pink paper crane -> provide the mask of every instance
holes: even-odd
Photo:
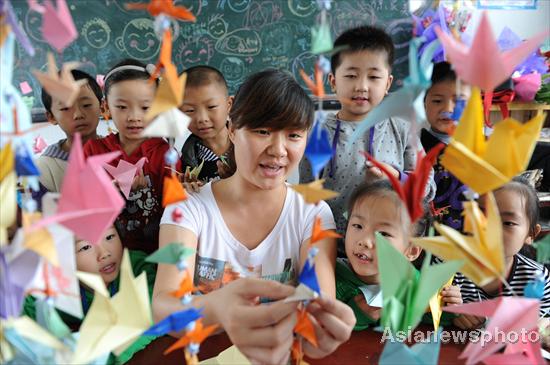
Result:
[[[107,164],[103,166],[108,173],[115,179],[118,184],[119,188],[126,198],[130,198],[129,197],[130,192],[135,175],[142,169],[144,164],[147,160],[147,157],[143,157],[135,164],[123,160],[119,160],[117,167]]]

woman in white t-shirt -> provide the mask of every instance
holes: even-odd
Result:
[[[335,229],[332,213],[325,201],[315,205],[308,204],[286,184],[286,178],[298,164],[303,155],[314,112],[313,103],[295,80],[288,74],[278,70],[267,70],[250,76],[237,91],[230,115],[229,136],[233,144],[237,168],[234,176],[204,185],[198,194],[191,194],[186,201],[166,207],[161,223],[159,243],[161,248],[172,242],[183,242],[185,246],[197,249],[197,256],[188,264],[195,276],[195,283],[204,294],[193,298],[192,306],[204,308],[205,324],[218,323],[227,333],[232,342],[250,359],[259,363],[282,363],[287,360],[292,342],[297,303],[285,303],[281,300],[294,293],[294,288],[287,284],[294,284],[307,257],[307,247],[316,215],[321,217],[323,229]],[[308,307],[316,330],[319,346],[315,348],[306,344],[303,349],[306,355],[315,358],[325,357],[348,339],[356,320],[350,308],[335,299],[335,283],[334,274],[336,243],[331,237],[315,244],[320,249],[316,259],[316,270],[323,296]],[[156,321],[184,308],[181,302],[168,293],[178,289],[182,275],[174,265],[158,265],[153,298],[153,310]],[[274,300],[268,305],[257,304],[258,297]],[[175,209],[181,210],[177,224],[173,219]],[[202,123],[205,128],[211,127],[212,122],[205,118]]]

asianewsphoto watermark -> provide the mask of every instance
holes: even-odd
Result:
[[[519,331],[504,331],[497,328],[491,331],[481,330],[468,331],[464,330],[453,330],[449,331],[445,330],[437,331],[413,331],[410,326],[407,331],[397,331],[393,334],[387,326],[384,330],[380,342],[388,341],[392,342],[427,343],[434,342],[464,344],[468,342],[475,343],[480,342],[482,347],[489,343],[501,343],[505,344],[516,343],[534,343],[540,341],[540,333],[535,329],[528,330],[523,328]]]

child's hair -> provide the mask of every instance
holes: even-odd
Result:
[[[87,84],[91,89],[94,94],[97,98],[100,104],[103,96],[101,88],[94,77],[85,72],[80,70],[75,69],[70,71],[72,75],[75,80],[80,80],[87,79]],[[47,112],[51,113],[52,99],[51,95],[45,90],[47,89],[42,88],[41,93],[41,99],[44,106]]]
[[[314,104],[307,94],[291,75],[279,70],[269,69],[251,75],[245,80],[236,93],[230,113],[230,117],[233,124],[237,129],[244,128],[252,129],[261,128],[268,128],[275,131],[291,128],[301,130],[309,130],[312,126],[314,114]]]
[[[227,83],[222,73],[216,68],[204,65],[194,66],[184,71],[187,75],[186,83],[186,87],[199,87],[215,83],[224,88],[227,93]]]
[[[373,181],[360,184],[353,192],[350,197],[348,203],[348,216],[351,216],[353,210],[356,205],[365,198],[370,196],[375,197],[387,197],[391,198],[395,205],[400,208],[400,217],[405,231],[410,233],[415,236],[423,236],[427,231],[431,223],[429,209],[425,207],[425,215],[411,226],[411,221],[404,203],[395,191],[389,181],[385,179],[378,179]]]
[[[443,82],[450,81],[456,81],[456,74],[452,67],[450,63],[444,61],[440,62],[434,64],[431,80],[432,85]]]
[[[391,71],[394,60],[395,47],[391,38],[383,29],[371,26],[362,26],[356,28],[350,29],[341,34],[334,42],[334,48],[339,50],[331,56],[331,70],[333,74],[341,63],[341,58],[342,54],[367,50],[370,51],[384,51],[387,56],[387,64]]]
[[[132,59],[125,59],[118,63],[109,70],[104,79],[104,94],[106,98],[112,85],[122,81],[137,80],[150,80],[152,71],[150,65],[146,65],[139,61]],[[156,85],[158,85],[158,77],[155,81]]]
[[[524,213],[529,223],[529,233],[533,238],[537,234],[536,229],[539,218],[539,200],[536,191],[529,183],[525,178],[519,177],[515,177],[508,183],[496,190],[508,189],[513,191],[521,195],[525,203],[525,209]]]

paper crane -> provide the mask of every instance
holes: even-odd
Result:
[[[129,198],[130,192],[135,175],[142,169],[144,164],[147,160],[147,157],[142,157],[137,163],[133,164],[128,162],[121,159],[116,167],[109,164],[106,164],[103,166],[108,173],[116,180],[120,189],[126,198]]]
[[[43,14],[42,33],[45,40],[60,53],[73,41],[78,37],[78,31],[77,31],[70,12],[65,0],[56,0],[57,8],[54,7],[51,0],[46,0],[43,7]]]
[[[323,122],[326,117],[323,112],[317,111],[315,120],[316,119],[308,140],[304,154],[311,164],[311,167],[314,178],[318,178],[320,173],[324,167],[330,160],[333,154],[333,150],[329,140],[328,131],[323,126]]]
[[[429,151],[426,155],[422,156],[423,152],[419,151],[417,154],[417,163],[414,171],[409,173],[406,182],[402,185],[394,175],[382,164],[373,158],[370,154],[365,153],[365,156],[388,177],[394,189],[404,203],[406,207],[412,222],[415,222],[424,215],[424,210],[422,202],[425,194],[425,189],[429,179],[432,167],[440,152],[445,146],[442,142]]]
[[[80,90],[80,87],[86,84],[88,80],[84,79],[75,81],[70,71],[78,66],[78,62],[72,62],[63,64],[60,76],[58,73],[54,57],[52,53],[48,53],[48,73],[43,73],[35,70],[33,73],[40,83],[46,90],[51,95],[64,102],[68,106],[72,106]]]
[[[120,288],[117,294],[110,298],[104,283],[99,275],[86,273],[77,273],[79,279],[95,291],[94,300],[80,328],[80,334],[73,363],[86,363],[96,358],[103,353],[112,351],[117,355],[123,352],[131,342],[149,328],[152,321],[146,276],[144,272],[135,279],[132,271],[128,251],[124,250],[120,274]]]
[[[93,243],[99,242],[102,238],[105,231],[111,226],[118,215],[123,208],[125,203],[106,172],[101,166],[118,156],[119,152],[108,153],[89,157],[85,162],[82,147],[80,134],[76,133],[70,155],[68,166],[66,170],[57,212],[55,215],[45,218],[32,227],[39,228],[53,222],[58,222],[73,231],[78,237]]]
[[[17,178],[15,170],[15,157],[10,143],[7,143],[0,151],[0,198],[2,202],[0,206],[0,246],[8,243],[8,239],[7,228],[11,226],[16,220],[17,207],[16,198],[16,188]]]
[[[195,323],[194,329],[189,331],[182,337],[171,346],[164,352],[165,355],[170,353],[175,350],[188,346],[190,344],[199,344],[203,342],[206,338],[218,328],[218,325],[212,325],[205,327],[202,322],[202,319],[198,319]]]
[[[314,78],[313,82],[306,73],[300,68],[300,74],[307,86],[312,92],[316,96],[319,98],[324,98],[325,94],[323,80],[323,72],[317,62],[315,65]]]
[[[343,237],[332,230],[323,230],[321,224],[321,216],[316,216],[315,219],[311,237],[310,242],[310,246],[312,246],[316,243],[326,238],[338,238]]]
[[[444,310],[448,312],[473,315],[483,317],[491,317],[485,329],[487,333],[495,334],[501,332],[507,334],[511,332],[520,333],[528,333],[532,330],[537,330],[537,325],[539,317],[539,300],[520,297],[500,297],[496,299],[445,307]],[[460,358],[466,358],[466,365],[476,364],[483,361],[506,345],[506,342],[498,341],[493,335],[491,340],[468,344],[460,356]],[[520,335],[520,343],[508,350],[505,354],[515,353],[518,347],[529,350],[527,357],[532,359],[532,364],[543,364],[546,362],[541,358],[540,346],[540,342],[533,343],[532,347],[525,343],[521,343],[523,335]]]
[[[173,175],[164,178],[164,188],[163,193],[162,206],[165,207],[173,203],[187,199],[187,196],[185,190],[175,174],[171,174]]]
[[[524,124],[509,118],[496,124],[492,134],[486,142],[483,132],[483,114],[479,89],[473,87],[472,94],[457,128],[441,159],[442,165],[470,188],[480,194],[484,194],[505,184],[526,168],[537,141],[544,119],[544,115],[539,115]]]
[[[0,14],[3,13],[5,20],[0,20],[0,24],[4,23],[2,27],[4,29],[0,32],[4,37],[2,41],[2,36],[0,36],[0,47],[2,46],[3,42],[6,38],[9,31],[7,28],[8,26],[15,35],[20,45],[24,48],[27,53],[31,57],[35,55],[35,51],[30,40],[24,30],[21,26],[16,16],[10,1],[3,1],[3,5],[4,6],[0,5]],[[3,78],[8,75],[3,74]]]
[[[156,70],[153,76],[159,73],[160,68],[164,68],[164,73],[157,90],[152,104],[145,117],[146,120],[151,120],[160,114],[173,108],[177,108],[182,104],[184,93],[186,77],[185,73],[178,77],[176,66],[172,62],[171,58],[172,50],[172,36],[170,30],[166,30],[163,35],[163,39],[160,54],[159,61],[156,66]]]
[[[317,347],[318,345],[317,338],[313,324],[305,307],[298,310],[297,322],[294,328],[294,332],[300,335],[308,341],[314,346]]]
[[[322,200],[327,200],[335,197],[339,195],[337,192],[323,188],[324,179],[319,179],[321,180],[316,180],[310,183],[304,184],[299,184],[293,185],[290,187],[300,194],[301,194],[305,201],[310,204],[316,204]]]
[[[192,322],[197,320],[202,317],[202,309],[198,310],[194,308],[188,309],[173,313],[165,318],[161,321],[151,326],[148,330],[144,332],[144,335],[150,335],[159,336],[167,334],[171,332],[178,332],[182,330],[186,327]]]
[[[464,266],[460,271],[479,286],[485,285],[497,278],[502,278],[505,272],[504,255],[502,240],[502,226],[497,206],[493,194],[489,193],[487,197],[486,217],[483,215],[476,202],[464,202],[465,231],[472,235],[464,235],[449,227],[435,222],[434,226],[441,236],[433,237],[413,238],[412,243],[431,252],[444,260],[464,259]]]
[[[196,19],[194,15],[190,11],[184,7],[180,6],[175,6],[172,0],[151,0],[148,4],[140,3],[126,3],[125,8],[129,10],[145,10],[149,12],[152,16],[156,17],[162,14],[177,19],[181,20],[185,20],[194,22]]]
[[[376,237],[376,249],[379,266],[380,283],[383,297],[383,304],[381,320],[381,325],[394,333],[416,327],[420,321],[428,306],[429,301],[462,265],[463,261],[452,261],[438,265],[429,265],[431,256],[425,259],[420,274],[414,267],[403,255],[377,232]]]

